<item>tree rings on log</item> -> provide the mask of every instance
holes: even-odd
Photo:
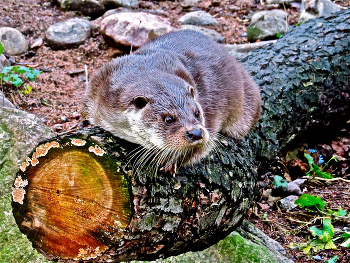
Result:
[[[51,259],[63,259],[86,260],[98,257],[119,241],[130,221],[131,216],[130,186],[117,163],[107,156],[107,153],[91,140],[87,141],[79,138],[56,138],[41,144],[34,150],[33,154],[22,163],[16,176],[12,192],[13,199],[12,203],[15,220],[20,229],[28,238],[32,242],[34,247]]]

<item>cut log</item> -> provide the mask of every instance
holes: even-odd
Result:
[[[198,164],[180,169],[175,177],[160,173],[155,175],[146,168],[134,174],[129,156],[138,146],[119,139],[97,128],[87,129],[46,141],[40,145],[59,143],[59,147],[52,147],[44,157],[34,151],[17,175],[14,187],[13,211],[19,227],[40,251],[51,259],[78,259],[97,262],[124,261],[135,259],[148,260],[175,255],[189,251],[203,250],[223,238],[238,226],[254,200],[257,180],[257,169],[263,170],[274,157],[292,140],[316,126],[348,125],[350,114],[350,10],[345,10],[333,16],[310,21],[298,26],[273,45],[264,46],[245,59],[244,63],[262,89],[263,111],[258,127],[241,142],[229,138],[221,139],[222,147],[212,152]],[[60,247],[61,237],[72,244],[74,249]],[[105,154],[101,156],[86,151],[91,146]],[[87,146],[75,146],[73,139],[84,140]]]

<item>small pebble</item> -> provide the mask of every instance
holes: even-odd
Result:
[[[76,112],[73,112],[72,116],[74,117],[72,118],[79,119],[80,117],[80,113]]]
[[[60,118],[62,122],[67,122],[68,120],[66,116],[61,116],[61,118]]]
[[[321,256],[317,255],[312,258],[316,261],[321,261],[322,260]]]

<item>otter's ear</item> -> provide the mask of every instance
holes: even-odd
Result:
[[[196,92],[194,87],[193,86],[189,86],[188,89],[192,97],[195,98]]]
[[[189,85],[195,85],[195,83],[192,77],[188,71],[182,66],[180,66],[174,71],[175,75],[186,81]]]
[[[135,97],[132,101],[132,103],[135,107],[137,109],[141,109],[145,107],[149,101],[149,99],[145,97],[141,96],[137,97]]]

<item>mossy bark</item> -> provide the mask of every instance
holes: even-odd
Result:
[[[207,158],[195,165],[180,169],[175,177],[159,174],[155,176],[146,172],[134,174],[129,163],[128,155],[136,146],[118,139],[99,129],[92,129],[80,132],[81,138],[97,138],[104,150],[114,154],[115,159],[129,179],[129,186],[132,192],[133,216],[121,240],[111,246],[107,252],[95,259],[96,263],[109,260],[122,261],[135,259],[146,260],[167,257],[190,251],[202,250],[214,244],[225,237],[241,223],[244,216],[254,200],[258,169],[265,169],[269,162],[291,141],[317,125],[324,127],[332,125],[346,125],[350,115],[349,101],[350,91],[350,10],[345,10],[333,16],[310,21],[296,27],[273,45],[265,46],[253,52],[251,56],[245,58],[243,62],[261,88],[263,102],[261,119],[257,127],[242,142],[227,138],[221,141],[223,147],[209,154]]]

